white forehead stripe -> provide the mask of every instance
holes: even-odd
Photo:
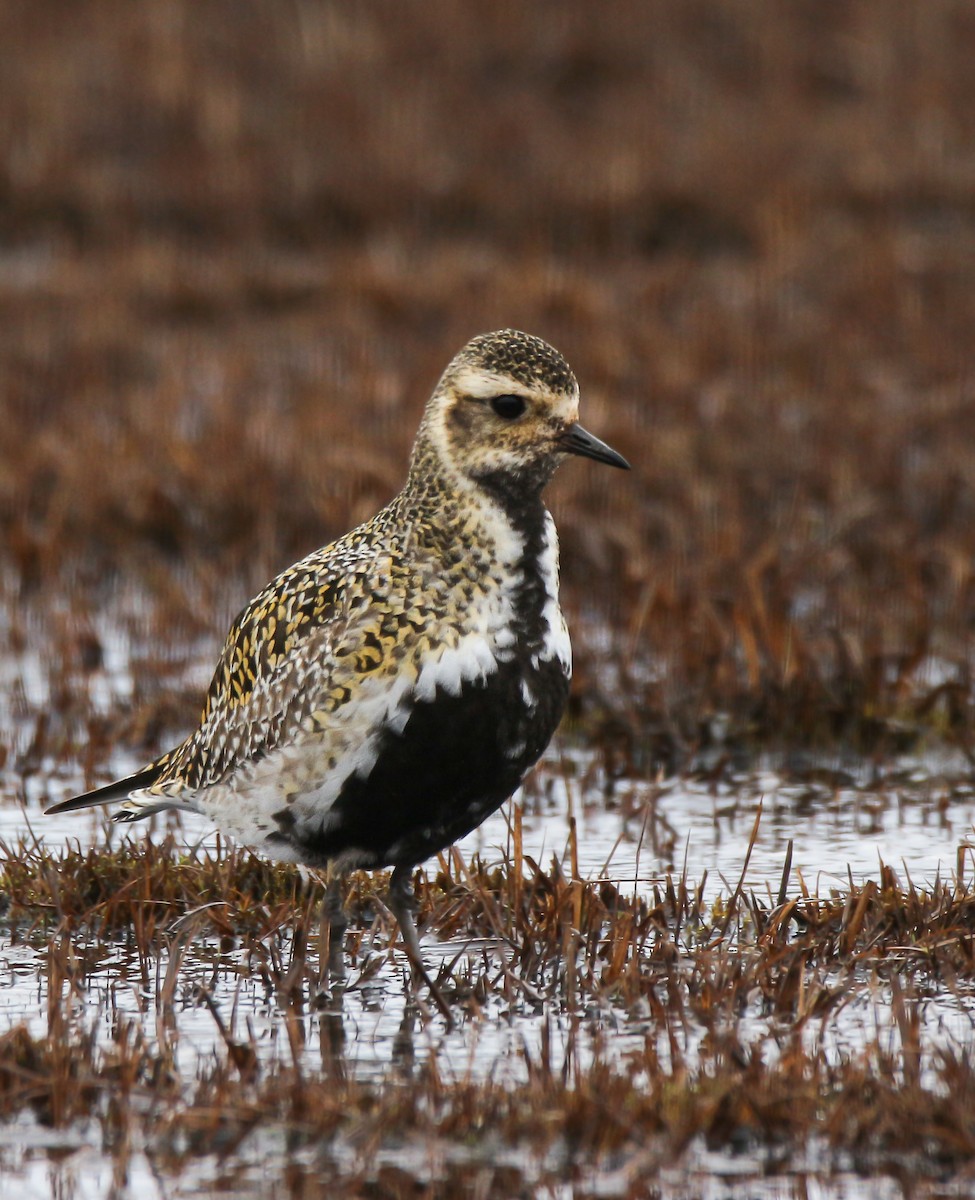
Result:
[[[503,394],[531,395],[531,390],[518,383],[507,375],[464,366],[460,368],[454,376],[453,385],[457,391],[476,399],[484,399]]]
[[[454,392],[478,400],[485,400],[503,394],[519,395],[528,399],[534,394],[538,394],[538,388],[534,389],[518,382],[505,374],[464,366],[457,370],[451,382]],[[552,392],[546,387],[541,387],[541,392],[549,397],[549,409],[554,416],[566,422],[572,422],[578,418],[579,396],[578,386],[574,385],[570,393]]]

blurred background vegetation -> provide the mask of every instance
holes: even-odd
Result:
[[[883,753],[932,730],[967,748],[972,724],[971,668],[975,586],[975,8],[965,0],[879,5],[866,0],[573,2],[286,3],[5,3],[0,13],[0,641],[7,667],[0,740],[22,773],[49,758],[80,756],[87,773],[120,741],[145,758],[191,725],[228,618],[274,571],[371,514],[399,487],[421,407],[448,357],[474,333],[508,324],[542,335],[564,351],[582,383],[584,423],[634,462],[630,476],[570,463],[552,489],[578,664],[572,720],[600,742],[615,768],[675,766],[705,747],[838,746]],[[124,631],[133,685],[98,703],[98,679],[111,666],[113,629]]]

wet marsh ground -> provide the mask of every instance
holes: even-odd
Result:
[[[82,787],[82,764],[37,745],[51,679],[24,674],[36,719],[9,719],[24,801],[0,809],[0,1109],[0,1174],[32,1195],[282,1195],[737,1195],[743,1185],[770,1196],[843,1195],[863,1177],[894,1195],[963,1195],[975,1142],[971,1046],[975,1016],[975,786],[966,754],[941,747],[871,762],[852,754],[739,755],[708,747],[674,775],[626,773],[585,739],[562,735],[517,799],[417,877],[424,951],[450,1008],[450,1025],[412,982],[383,901],[384,879],[363,873],[350,880],[346,978],[329,975],[319,919],[322,882],[225,845],[201,819],[156,819],[147,838],[93,813],[44,819],[39,798]],[[88,679],[95,709],[137,692],[132,661],[117,650]],[[128,750],[110,755],[111,771],[128,768]]]
[[[581,5],[224,6],[161,0],[150,10],[7,5],[0,13],[0,1187],[5,1196],[726,1197],[967,1195],[975,1146],[973,1057],[975,488],[975,21],[962,0],[913,6],[666,3]],[[276,570],[373,513],[399,487],[422,403],[448,357],[475,332],[504,325],[526,327],[562,348],[581,378],[583,421],[635,464],[627,478],[570,463],[552,488],[576,664],[570,713],[546,760],[513,803],[417,877],[423,945],[449,1004],[452,1027],[409,982],[377,877],[353,877],[344,985],[321,971],[318,880],[260,862],[188,818],[123,835],[102,817],[42,818],[44,804],[139,766],[190,729],[229,619]]]
[[[422,873],[419,890],[424,947],[451,1009],[452,1028],[412,986],[381,903],[381,881],[362,874],[351,881],[347,977],[340,983],[321,970],[317,883],[227,848],[188,821],[149,839],[124,837],[97,816],[82,830],[55,829],[40,843],[10,819],[0,880],[5,897],[0,1097],[7,1119],[0,1166],[26,1186],[82,1196],[151,1188],[168,1197],[228,1188],[247,1196],[327,1194],[647,1195],[733,1195],[743,1185],[768,1195],[843,1194],[851,1179],[866,1176],[913,1195],[961,1195],[975,1141],[971,1117],[973,1002],[971,787],[966,778],[950,800],[958,831],[917,773],[862,789],[789,784],[771,775],[650,785],[584,812],[577,800],[586,758],[547,763],[527,797]],[[862,866],[833,881],[800,866],[780,826],[801,808],[811,861],[840,863],[853,840],[861,842]],[[912,862],[871,862],[872,852],[911,829]],[[682,848],[679,869],[661,869],[670,845]],[[870,808],[868,828],[854,814]]]

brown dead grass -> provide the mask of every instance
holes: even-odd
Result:
[[[130,846],[51,855],[28,845],[3,848],[0,889],[9,901],[3,924],[16,937],[47,938],[48,1034],[35,1037],[19,1026],[0,1036],[0,1116],[29,1112],[43,1125],[61,1128],[92,1119],[117,1157],[134,1145],[148,1145],[156,1168],[168,1175],[203,1157],[246,1161],[259,1137],[282,1132],[292,1154],[318,1145],[324,1163],[336,1149],[334,1194],[351,1195],[383,1178],[375,1154],[405,1144],[438,1146],[456,1173],[457,1194],[502,1195],[504,1186],[565,1182],[577,1171],[610,1164],[624,1195],[699,1146],[732,1153],[773,1148],[780,1170],[814,1152],[823,1172],[843,1164],[923,1178],[960,1169],[975,1154],[974,1077],[968,1055],[922,1044],[918,1009],[931,986],[968,989],[975,978],[972,926],[975,892],[960,880],[937,881],[925,890],[898,883],[890,871],[847,892],[812,897],[783,874],[781,903],[771,906],[739,888],[717,905],[702,906],[696,886],[677,877],[645,899],[570,879],[556,863],[546,872],[527,859],[487,870],[454,854],[420,888],[422,918],[445,936],[495,936],[504,952],[461,959],[439,979],[456,1017],[474,1021],[489,993],[581,1023],[587,1011],[615,1011],[648,1024],[645,1046],[618,1060],[585,1062],[570,1046],[564,1060],[526,1046],[527,1082],[518,1084],[448,1078],[415,1047],[416,1070],[391,1069],[381,1082],[366,1083],[344,1064],[341,1006],[306,939],[318,896],[294,891],[294,876],[238,854],[180,856],[170,840],[135,855]],[[228,1031],[203,982],[197,988],[222,1034],[225,1049],[195,1081],[179,1075],[173,1058],[188,984],[181,964],[189,938],[226,950],[238,935],[251,941],[250,967],[275,997],[295,1051],[294,1062],[267,1062],[252,1037]],[[123,932],[144,975],[147,1010],[156,1011],[155,1038],[132,1019],[112,1021],[110,1036],[96,1035],[88,992],[102,968],[96,933],[115,942]],[[896,1036],[866,1035],[855,1052],[824,1054],[810,1030],[825,1030],[856,996],[892,1006]],[[352,881],[349,904],[361,915],[370,911],[375,882],[364,875]],[[323,1039],[323,1073],[303,1068],[299,1052],[307,1037]],[[512,1177],[490,1164],[499,1147],[519,1148]],[[192,929],[172,917],[192,901],[197,915]],[[690,1029],[702,1034],[692,1055],[683,1052]],[[347,949],[355,963],[361,931],[351,932]],[[323,1008],[329,1013],[315,1034],[308,1018]],[[162,953],[170,960],[161,981],[155,964]],[[400,1032],[412,1045],[416,1015]],[[399,1171],[413,1178],[408,1155]]]
[[[399,484],[421,404],[446,359],[473,331],[513,323],[544,334],[567,352],[583,383],[585,420],[636,464],[628,478],[577,463],[552,491],[564,539],[565,592],[577,634],[575,713],[641,764],[681,762],[715,736],[717,715],[730,714],[732,740],[848,742],[882,754],[923,726],[968,746],[972,727],[970,664],[975,552],[975,414],[969,365],[975,333],[974,23],[966,3],[942,0],[889,13],[872,6],[747,3],[719,13],[708,3],[537,7],[504,4],[242,8],[164,0],[151,14],[78,4],[56,18],[46,6],[8,6],[0,20],[0,261],[0,352],[5,420],[0,423],[0,552],[8,569],[7,605],[72,607],[75,640],[91,646],[86,620],[121,578],[145,589],[148,642],[166,646],[202,632],[215,647],[229,614],[278,567],[373,512]],[[185,729],[198,701],[168,697],[169,721]],[[161,735],[159,714],[141,713],[147,743]],[[24,635],[15,606],[6,639]]]

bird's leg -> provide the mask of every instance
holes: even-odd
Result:
[[[327,959],[329,973],[339,979],[345,978],[344,940],[348,924],[343,897],[345,877],[343,871],[335,870],[330,863],[326,869],[326,886],[320,913],[320,925],[322,932],[323,957],[327,941]]]
[[[419,940],[413,915],[415,900],[412,885],[412,866],[396,865],[392,873],[388,893],[389,908],[397,920],[407,956],[410,962],[414,979],[419,978],[424,983],[450,1028],[453,1024],[448,1004],[437,984],[433,981],[423,965]]]
[[[399,925],[402,938],[411,964],[422,967],[421,951],[413,913],[416,903],[412,885],[412,868],[400,865],[393,869],[388,892],[389,906]]]

